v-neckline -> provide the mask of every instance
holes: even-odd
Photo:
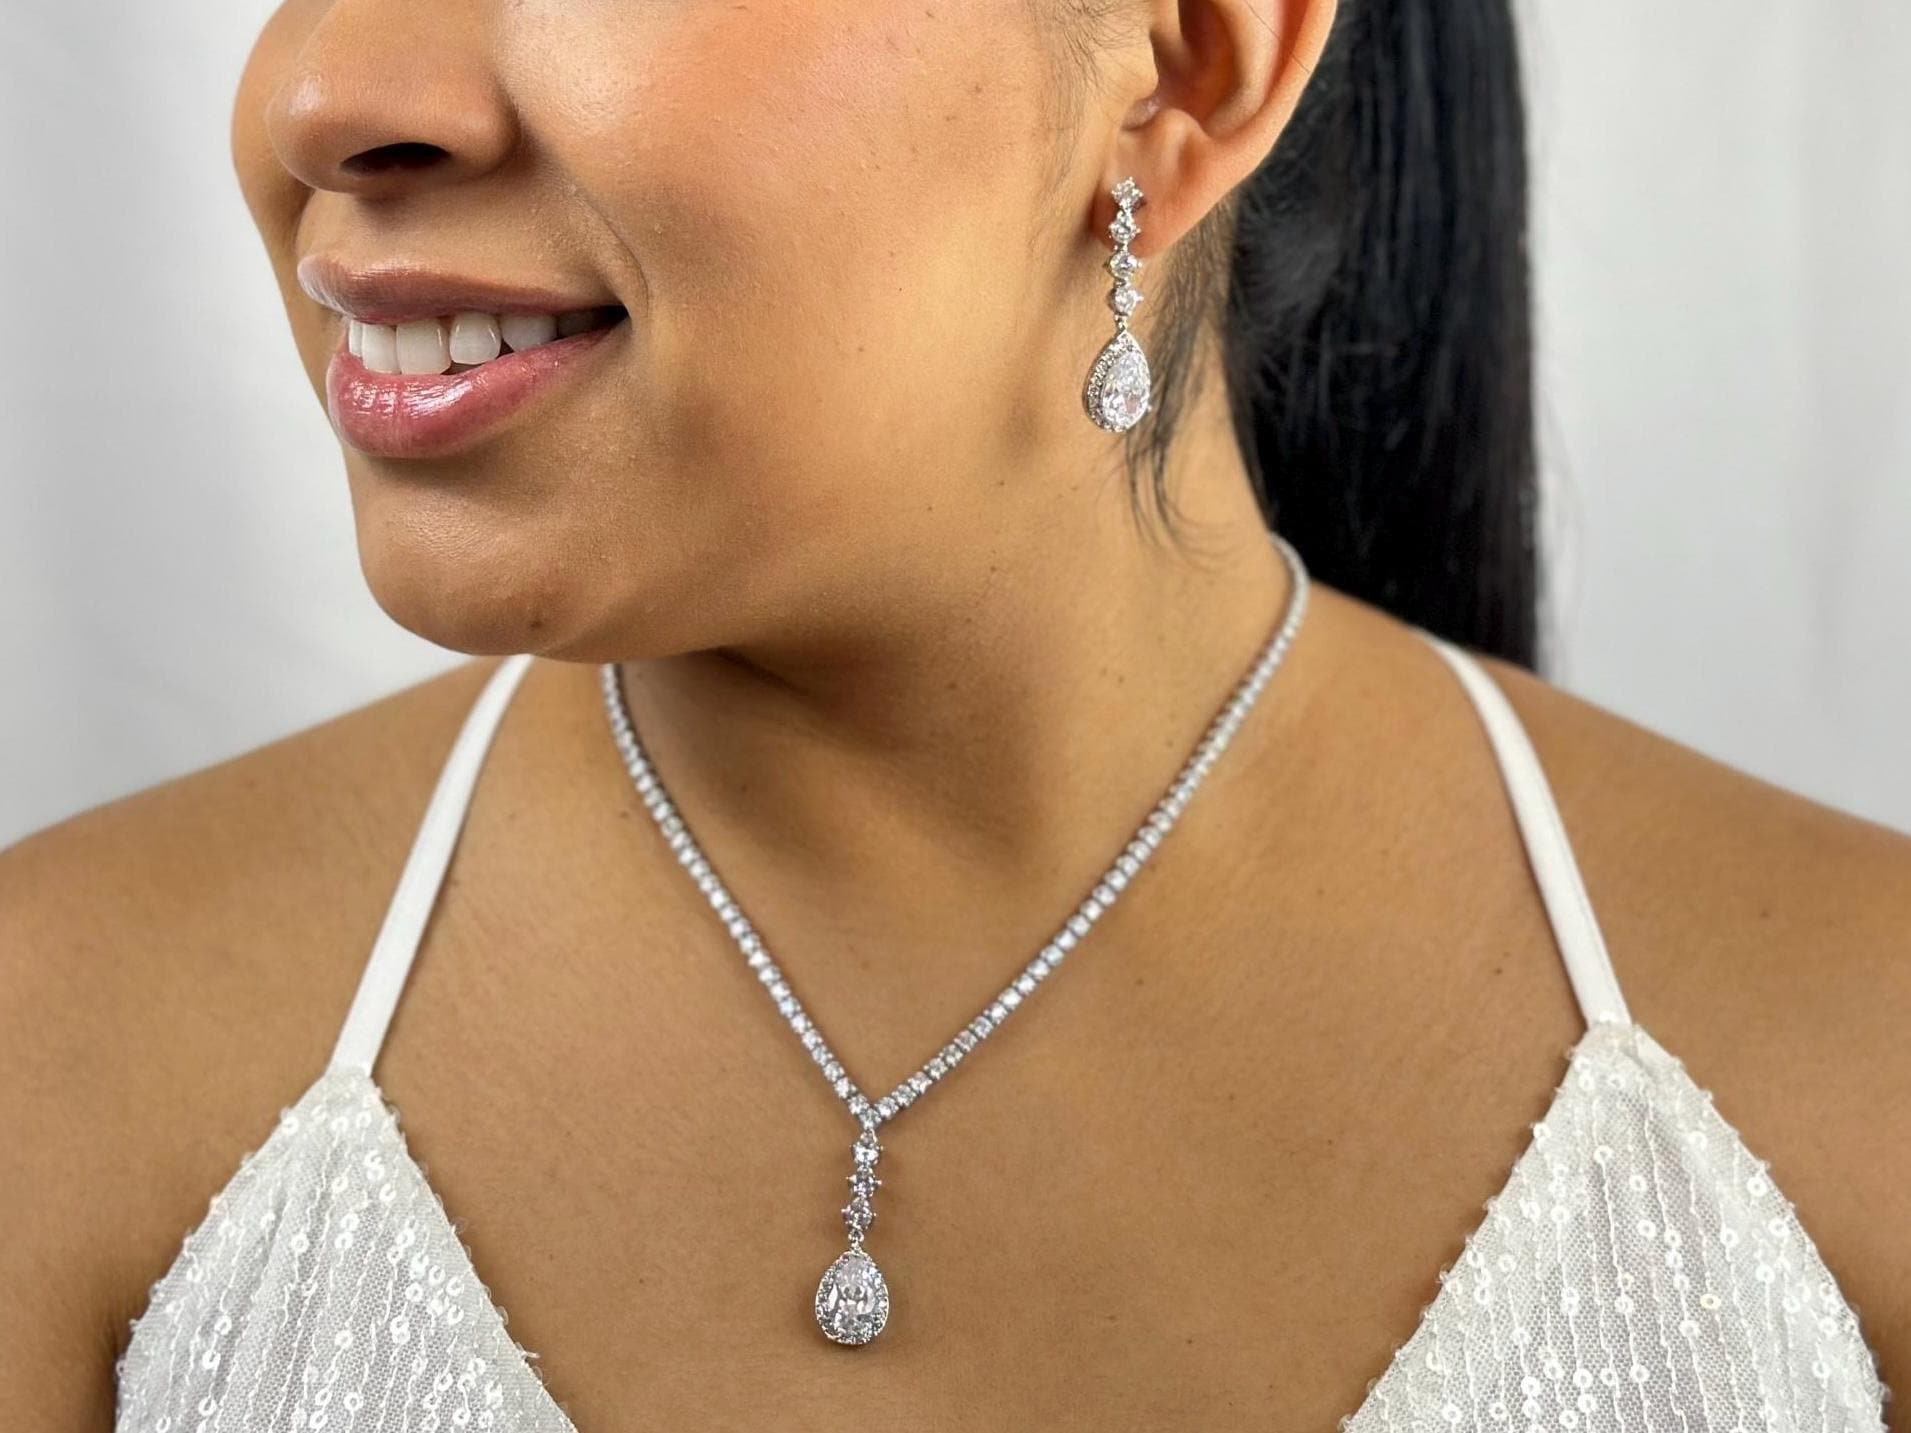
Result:
[[[1357,1433],[1377,1408],[1386,1371],[1419,1355],[1439,1315],[1458,1295],[1447,1274],[1506,1217],[1503,1195],[1516,1183],[1522,1169],[1543,1158],[1544,1132],[1557,1124],[1577,1086],[1576,1077],[1589,1052],[1599,1041],[1644,1036],[1644,1031],[1633,1022],[1604,1022],[1587,1027],[1566,1055],[1563,1072],[1540,1118],[1530,1124],[1520,1152],[1479,1218],[1465,1236],[1455,1257],[1436,1272],[1441,1288],[1421,1311],[1420,1320],[1371,1379],[1358,1406],[1335,1426]],[[496,1334],[514,1348],[519,1374],[535,1387],[531,1396],[573,1433],[581,1433],[531,1361],[543,1362],[542,1355],[517,1344],[508,1331],[503,1311],[490,1295],[486,1283],[430,1179],[410,1153],[400,1112],[371,1074],[356,1070],[329,1070],[322,1080],[344,1073],[365,1083],[386,1113],[415,1177],[431,1192],[466,1265],[465,1272],[484,1290],[483,1309]]]

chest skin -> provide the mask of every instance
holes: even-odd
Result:
[[[1581,1025],[1516,847],[1489,881],[1426,882],[1434,898],[1381,900],[1368,871],[1340,862],[1306,867],[1330,919],[1309,921],[1252,870],[1218,828],[1163,853],[1042,991],[954,1075],[887,1127],[869,1249],[886,1273],[894,1303],[888,1329],[866,1349],[840,1349],[820,1337],[810,1308],[818,1277],[845,1244],[840,1214],[855,1127],[691,887],[640,820],[606,836],[625,879],[588,900],[519,845],[500,795],[480,813],[402,1000],[376,1073],[510,1326],[580,1429],[693,1428],[1322,1427],[1351,1412],[1401,1341],[1544,1111]],[[1027,955],[1012,944],[936,961],[963,933],[929,932],[920,951],[870,950],[854,920],[807,913],[800,942],[766,940],[840,1055],[868,1089],[886,1088],[947,1039]],[[744,903],[776,882],[768,868],[726,874]]]

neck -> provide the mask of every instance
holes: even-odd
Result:
[[[854,641],[833,621],[829,642],[785,638],[624,665],[625,688],[637,730],[667,789],[739,900],[762,918],[752,894],[786,891],[807,909],[837,911],[889,947],[951,928],[975,930],[977,892],[989,891],[995,917],[1025,941],[1061,919],[1146,816],[1281,621],[1291,590],[1285,567],[1268,537],[1225,415],[1191,409],[1169,481],[1188,540],[1183,549],[1133,521],[1124,483],[1104,482],[1092,500],[1056,480],[1071,510],[1027,540],[985,541],[874,599]],[[1190,809],[1201,808],[1260,743],[1243,739],[1229,749]],[[1281,703],[1275,682],[1247,724],[1264,729]]]

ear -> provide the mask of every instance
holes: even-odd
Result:
[[[1325,46],[1336,11],[1336,0],[1148,0],[1149,24],[1141,65],[1121,65],[1112,100],[1128,104],[1094,213],[1096,232],[1105,234],[1115,210],[1108,192],[1124,176],[1133,176],[1145,195],[1134,252],[1143,258],[1166,249],[1183,237],[1265,159],[1290,119]]]

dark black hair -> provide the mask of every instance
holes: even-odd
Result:
[[[1531,667],[1537,661],[1538,581],[1524,111],[1511,0],[1340,0],[1330,39],[1291,121],[1267,159],[1196,232],[1162,306],[1157,410],[1128,436],[1131,475],[1152,457],[1155,506],[1172,518],[1162,473],[1202,326],[1218,320],[1230,405],[1264,513],[1324,581],[1441,635]]]

